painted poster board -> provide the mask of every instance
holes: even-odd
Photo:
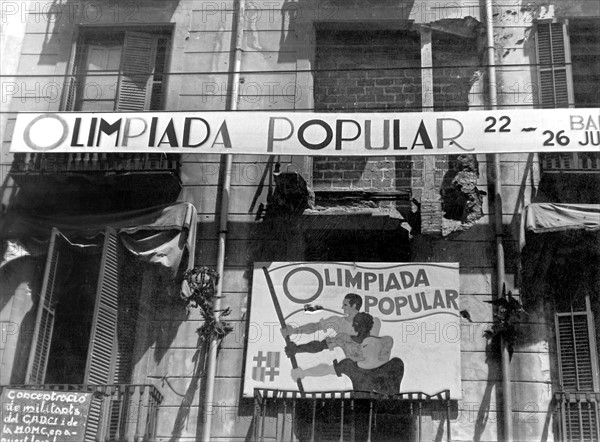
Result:
[[[83,442],[89,409],[92,396],[91,392],[22,389],[4,388],[0,397],[1,404],[0,413],[0,424],[2,429],[0,438],[2,442],[16,441],[31,442]]]
[[[315,392],[375,391],[388,395],[411,392],[421,392],[432,395],[448,389],[453,400],[461,398],[459,263],[358,263],[336,262],[255,262],[252,281],[243,395],[252,398],[255,389]],[[362,325],[349,321],[359,303],[348,302],[350,297],[356,301],[356,295],[361,299]],[[287,324],[304,333],[288,333],[291,344],[287,343],[281,328],[279,316]],[[355,329],[370,325],[366,316],[371,316],[373,322],[368,338],[361,339]],[[294,349],[293,355],[301,372],[294,370],[292,359],[285,352]],[[298,383],[292,374],[305,374]]]

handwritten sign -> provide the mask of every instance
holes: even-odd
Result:
[[[10,148],[11,152],[41,153],[46,152],[60,153],[141,152],[253,154],[275,155],[382,156],[449,154],[465,154],[586,151],[597,152],[600,141],[600,108],[583,109],[556,109],[407,113],[358,113],[222,112],[54,113],[20,113],[17,118]]]
[[[85,429],[92,393],[69,391],[53,391],[5,388],[1,395],[0,424],[2,428],[0,442],[75,442],[84,440]]]

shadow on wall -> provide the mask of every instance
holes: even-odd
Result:
[[[177,0],[165,2],[115,2],[107,0],[100,0],[92,2],[75,2],[60,0],[52,0],[51,4],[33,5],[29,7],[35,12],[39,9],[39,14],[30,14],[29,21],[34,20],[38,27],[44,26],[44,37],[37,65],[52,65],[62,62],[68,62],[70,55],[70,46],[63,46],[70,43],[78,25],[99,25],[103,24],[114,26],[124,25],[128,26],[143,25],[148,22],[168,24],[179,4]],[[157,3],[156,7],[152,3]]]
[[[318,23],[329,23],[338,22],[353,23],[352,28],[364,26],[364,11],[375,6],[383,11],[387,9],[386,20],[393,19],[401,22],[409,20],[413,9],[414,1],[407,2],[400,5],[397,0],[379,0],[367,6],[364,1],[354,0],[330,0],[326,2],[315,2],[311,0],[283,0],[280,10],[281,20],[278,56],[277,63],[287,63],[294,62],[300,59],[306,59],[310,57],[309,46],[315,42],[310,42],[314,25]],[[261,49],[259,35],[256,31],[256,23],[251,22],[248,29],[250,34],[248,45],[255,49]]]
[[[195,397],[204,398],[206,393],[206,383],[200,381],[205,375],[207,364],[208,348],[211,342],[207,341],[201,343],[201,338],[198,336],[197,349],[192,358],[194,365],[193,372],[188,387],[184,393],[178,393],[175,388],[171,385],[166,377],[162,379],[162,389],[170,388],[175,393],[181,397],[181,402],[173,426],[170,441],[174,442],[179,441],[188,422],[190,413]],[[196,436],[199,440],[202,435],[202,406],[200,406],[196,428]]]
[[[27,367],[27,362],[30,349],[30,340],[35,324],[37,298],[38,298],[41,285],[41,271],[44,265],[44,261],[34,257],[25,257],[4,264],[0,269],[0,324],[2,324],[2,340],[0,349],[3,350],[3,370],[1,383],[8,384],[16,384],[21,383]]]
[[[483,395],[481,397],[474,426],[473,442],[480,442],[487,426],[490,422],[490,418],[493,388],[501,384],[498,381],[501,375],[500,370],[500,356],[499,349],[493,344],[488,343],[486,347],[486,357],[485,362],[488,366],[488,377]],[[496,389],[496,404],[501,404],[501,389]],[[496,422],[496,426],[500,426],[501,416],[491,417],[492,422]],[[498,405],[494,409],[499,410]]]

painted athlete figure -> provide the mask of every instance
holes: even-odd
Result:
[[[356,331],[353,329],[352,324],[354,317],[358,314],[363,303],[361,296],[354,293],[348,293],[344,298],[342,305],[344,316],[333,316],[324,318],[317,322],[304,324],[298,327],[294,327],[288,324],[282,330],[283,337],[295,334],[313,334],[319,331],[333,330],[338,334],[356,335]],[[370,334],[373,336],[378,336],[381,325],[381,321],[378,318],[374,318],[374,324]]]
[[[374,391],[385,394],[398,394],[404,371],[404,365],[402,360],[396,357],[389,360],[393,341],[391,337],[376,337],[369,335],[373,325],[373,317],[366,313],[357,313],[353,321],[353,327],[356,333],[353,337],[343,333],[333,338],[299,345],[293,344],[286,347],[286,353],[291,354],[302,352],[316,353],[327,348],[341,347],[347,357],[339,362],[335,359],[332,364],[321,364],[306,369],[298,368],[291,370],[291,376],[295,381],[308,376],[318,377],[336,374],[339,378],[343,374],[350,378],[354,390],[363,391]]]

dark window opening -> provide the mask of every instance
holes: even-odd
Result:
[[[295,427],[295,434],[299,441],[334,442],[342,440],[352,440],[356,442],[371,440],[381,442],[408,442],[411,428],[410,405],[399,401],[373,401],[363,400],[345,401],[343,422],[340,401],[320,401],[316,403],[312,400],[300,400],[297,404],[297,419]],[[315,417],[313,426],[313,403]],[[314,439],[311,437],[314,429]]]
[[[135,341],[139,299],[145,266],[123,248],[115,231],[110,228],[92,244],[74,246],[55,229],[52,234],[49,250],[50,257],[44,270],[44,280],[36,309],[38,318],[32,340],[33,347],[28,362],[25,382],[29,384],[91,384],[98,385],[130,383],[136,355]]]
[[[597,87],[600,82],[600,19],[577,19],[569,21],[569,33],[570,39],[574,97],[575,107],[582,107],[584,108],[600,106],[600,88]]]
[[[58,284],[56,288],[57,299],[56,314],[46,374],[45,382],[51,384],[79,384],[84,382],[85,371],[93,316],[100,261],[100,253],[91,255],[65,249],[61,251],[63,265],[59,267]]]
[[[336,261],[367,262],[410,262],[410,248],[405,230],[401,229],[388,231],[350,230],[316,230],[308,232],[305,237],[306,246],[305,253],[305,259],[309,261]]]

